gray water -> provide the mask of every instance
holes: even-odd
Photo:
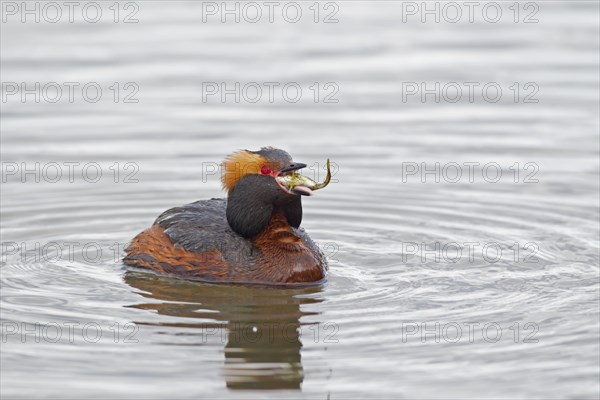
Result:
[[[346,1],[320,3],[317,24],[311,2],[299,2],[304,14],[296,24],[285,20],[277,7],[272,24],[265,15],[255,24],[249,8],[237,24],[210,7],[189,1],[119,2],[119,23],[114,22],[113,2],[100,2],[104,14],[98,23],[86,22],[78,7],[70,24],[66,6],[61,21],[50,23],[56,12],[47,8],[39,23],[25,20],[4,2],[1,31],[2,139],[1,393],[3,398],[573,398],[599,397],[599,34],[597,1],[520,2],[516,24],[513,2],[499,2],[503,16],[493,24],[494,10],[479,4],[470,23],[464,3],[461,20],[453,24],[454,11],[440,2],[440,21],[411,14],[421,3]],[[166,208],[222,195],[216,165],[231,151],[269,145],[283,148],[310,167],[305,174],[322,180],[327,157],[335,164],[334,184],[305,200],[303,226],[329,257],[328,281],[319,287],[290,289],[224,286],[187,282],[129,270],[120,262],[123,246]],[[252,84],[240,101],[208,94],[211,82],[243,87],[252,82],[297,83],[303,94],[295,103],[276,90],[271,103],[266,90],[256,103]],[[62,96],[50,85],[36,103],[35,94],[12,93],[24,81],[29,89],[55,82],[63,88]],[[82,96],[81,88],[92,81],[102,88],[98,102]],[[440,83],[439,99],[410,90],[433,87]],[[72,103],[64,82],[77,82]],[[468,99],[468,82],[474,82],[474,99]],[[127,14],[138,23],[122,23]],[[455,101],[457,84],[463,96]]]

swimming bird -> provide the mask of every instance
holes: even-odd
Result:
[[[156,220],[152,226],[134,237],[126,249],[125,264],[185,279],[225,283],[274,284],[310,283],[323,280],[327,269],[326,257],[300,226],[302,219],[302,198],[327,185],[331,177],[328,160],[328,171],[326,181],[320,184],[296,173],[307,165],[295,162],[285,150],[269,147],[264,147],[257,151],[242,150],[229,155],[222,164],[221,181],[228,198],[203,200],[165,211]]]

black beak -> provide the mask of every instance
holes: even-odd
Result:
[[[282,174],[293,171],[301,169],[306,167],[307,165],[303,163],[293,163],[288,166],[287,166],[280,171],[280,174]]]

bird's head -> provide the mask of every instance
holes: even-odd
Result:
[[[221,178],[224,189],[229,192],[243,179],[249,176],[256,175],[270,177],[275,181],[275,178],[282,175],[289,174],[302,168],[306,167],[306,164],[294,162],[289,154],[283,150],[270,147],[264,147],[258,151],[241,150],[230,155],[223,161],[222,166],[223,173]]]
[[[302,216],[301,195],[311,195],[313,190],[325,187],[309,179],[296,174],[297,170],[306,167],[306,164],[293,161],[291,156],[284,150],[269,147],[265,147],[258,151],[241,150],[228,156],[222,164],[222,180],[223,188],[228,192],[227,219],[230,226],[237,233],[245,237],[251,237],[261,232],[267,225],[274,211],[280,212],[285,216],[290,225],[297,228],[301,224]]]

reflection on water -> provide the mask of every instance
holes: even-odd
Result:
[[[147,310],[153,310],[163,315],[188,318],[188,321],[174,324],[158,323],[162,326],[196,328],[200,346],[210,336],[221,338],[225,344],[224,349],[225,359],[223,373],[227,387],[233,389],[299,389],[304,377],[300,351],[302,347],[300,332],[300,317],[312,314],[301,311],[301,305],[320,301],[306,295],[321,292],[320,287],[309,287],[298,289],[284,289],[204,284],[183,281],[140,272],[128,271],[125,276],[126,283],[139,290],[144,297],[161,301],[133,305],[129,307]],[[145,324],[144,320],[136,323]]]

